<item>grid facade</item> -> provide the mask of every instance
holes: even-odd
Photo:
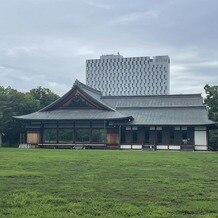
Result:
[[[153,58],[147,57],[132,57],[124,58],[120,55],[103,55],[98,59],[94,59],[86,60],[86,84],[93,88],[101,91],[103,95],[122,96],[126,95],[130,96],[139,95],[162,95],[169,94],[169,76],[170,60],[168,56],[154,56]]]

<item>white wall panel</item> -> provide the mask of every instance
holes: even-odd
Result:
[[[158,145],[156,148],[159,150],[164,150],[168,149],[168,146],[166,145]]]
[[[208,150],[207,146],[195,146],[195,150],[198,151],[204,151]]]
[[[132,145],[132,149],[142,149],[142,145]]]
[[[194,131],[194,137],[195,145],[207,145],[207,132],[205,131]]]
[[[170,144],[169,149],[174,150],[180,150],[180,146],[177,146],[173,145],[175,146],[171,145]]]
[[[120,148],[123,149],[131,149],[131,145],[120,145]]]

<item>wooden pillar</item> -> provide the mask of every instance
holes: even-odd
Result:
[[[45,123],[41,122],[40,136],[40,140],[42,145],[43,145],[43,141],[44,135],[43,137],[44,133],[44,124]]]
[[[106,121],[104,119],[104,145],[106,148],[106,142],[107,138],[105,137],[107,137],[106,130]]]
[[[121,125],[119,125],[119,147],[121,143]]]
[[[154,150],[157,150],[157,126],[155,126],[154,135]]]
[[[155,130],[154,143],[156,147],[157,144],[157,126],[155,126]]]
[[[76,125],[75,127],[75,121],[73,121],[73,142],[75,145],[76,141],[76,136],[75,129]]]
[[[57,131],[56,132],[57,136],[57,140],[56,141],[58,145],[59,141],[59,122],[57,120]]]
[[[207,149],[209,149],[209,129],[207,125],[206,128],[206,133],[207,145]],[[195,143],[194,144],[195,146]]]
[[[22,144],[22,133],[20,133],[20,138],[19,136],[20,140],[19,138],[19,143]]]
[[[131,148],[132,150],[133,140],[133,134],[132,125],[131,128],[131,137],[132,135],[131,140]]]
[[[90,143],[92,143],[92,121],[90,121]]]

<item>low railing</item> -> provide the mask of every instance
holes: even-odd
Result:
[[[204,145],[158,145],[154,145],[130,144],[123,144],[119,145],[117,144],[116,146],[103,144],[40,144],[36,145],[28,144],[21,144],[20,143],[19,148],[44,148],[63,149],[113,149],[132,150],[181,150],[186,151],[184,150],[191,151],[207,151],[208,149],[208,147]]]
[[[204,151],[208,150],[208,147],[203,145],[171,145],[136,145],[126,144],[122,144],[121,146],[120,144],[120,149],[124,149],[129,150],[129,149],[142,150],[182,150],[199,151]]]

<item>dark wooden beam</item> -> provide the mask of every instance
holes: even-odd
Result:
[[[57,136],[57,140],[56,138],[57,142],[58,145],[59,141],[59,122],[57,120],[57,126],[56,130],[57,130],[56,132]]]
[[[92,143],[92,121],[90,121],[90,143]]]
[[[75,145],[76,139],[75,126],[75,121],[73,121],[73,142]]]
[[[107,135],[106,130],[106,121],[104,119],[104,146],[106,146]]]

